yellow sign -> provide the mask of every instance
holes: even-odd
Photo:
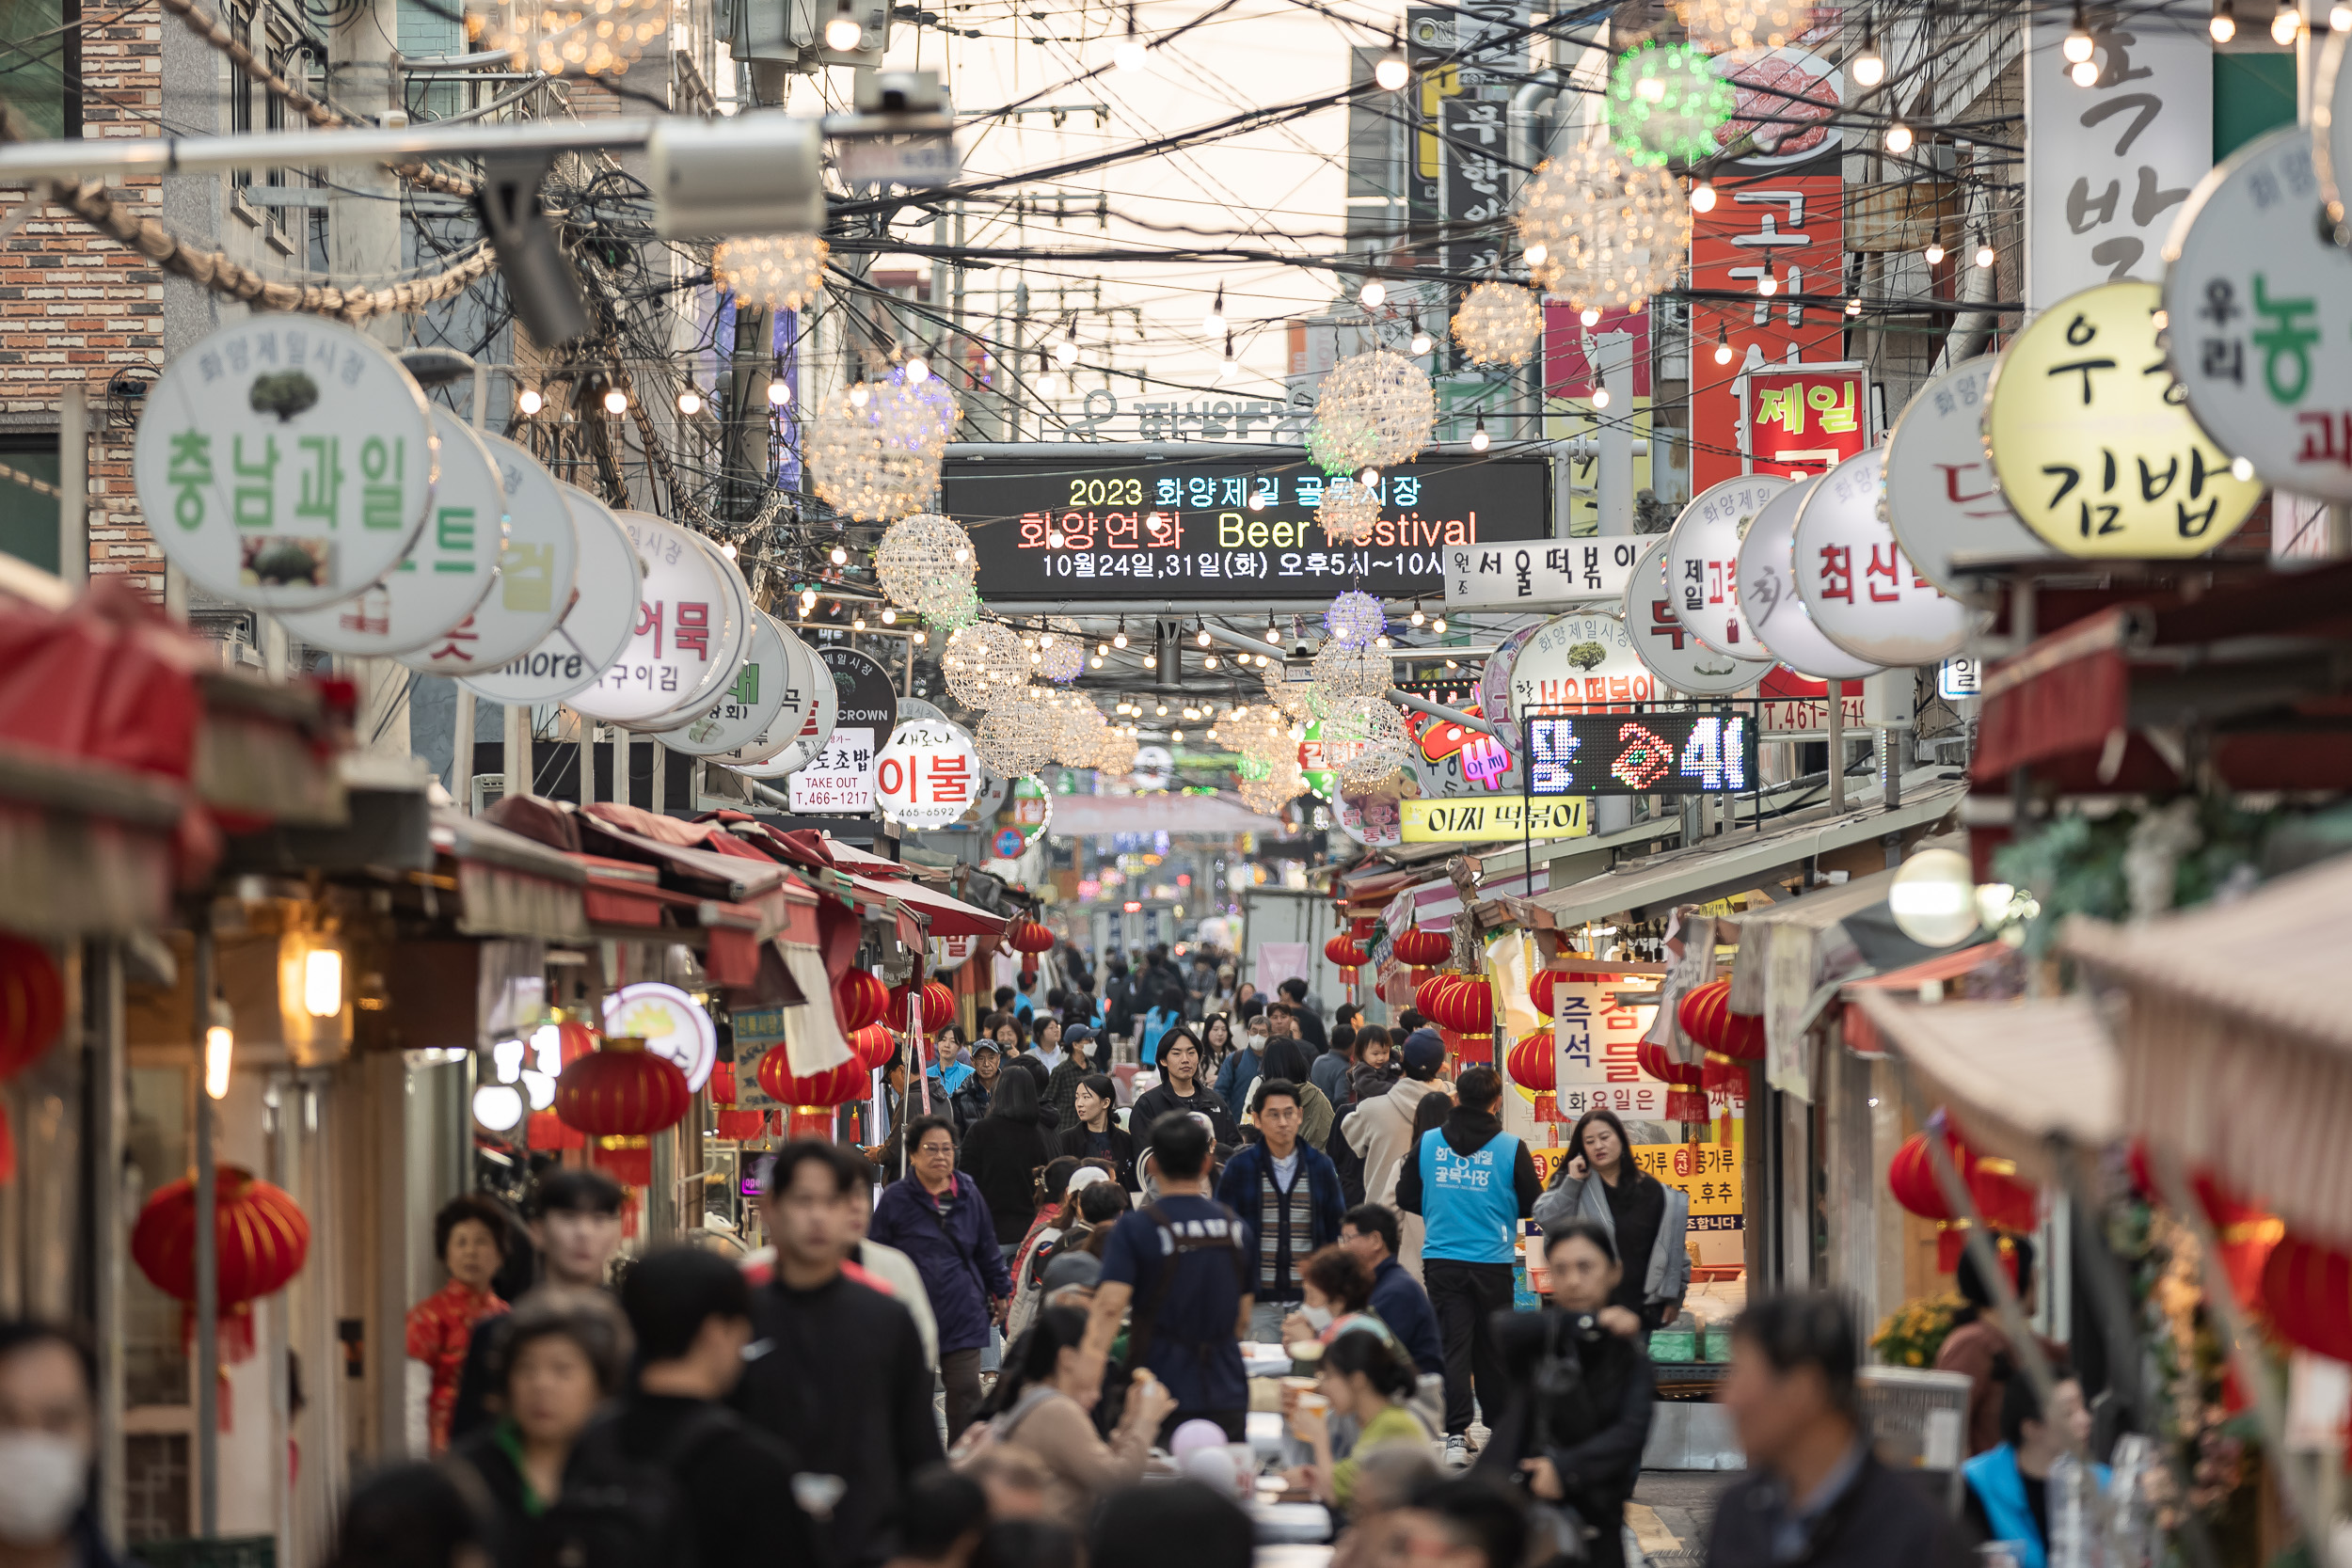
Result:
[[[2117,281],[2064,298],[2026,326],[2005,350],[1995,369],[1982,422],[1988,454],[2009,505],[2030,529],[2057,548],[2074,557],[2181,558],[2200,555],[2225,541],[2242,526],[2264,493],[2259,480],[2233,477],[2231,457],[2203,436],[2185,406],[2159,341],[2160,290],[2154,283]]]
[[[1545,839],[1584,836],[1591,831],[1587,798],[1572,797],[1524,801],[1518,796],[1500,796],[1485,799],[1412,800],[1402,802],[1402,841],[1407,843],[1486,843],[1530,837]]]
[[[1664,1183],[1683,1192],[1689,1199],[1692,1231],[1740,1230],[1745,1209],[1738,1145],[1725,1143],[1634,1145],[1632,1151],[1639,1165]],[[1555,1168],[1569,1156],[1565,1147],[1530,1149],[1541,1181],[1549,1188]]]

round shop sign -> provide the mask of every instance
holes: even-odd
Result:
[[[682,726],[660,732],[658,737],[672,750],[692,756],[720,756],[749,746],[767,735],[785,705],[792,677],[798,673],[784,639],[787,635],[766,612],[755,611],[751,650],[737,671],[736,679],[712,707]]]
[[[158,546],[197,586],[223,599],[276,612],[316,609],[350,598],[382,579],[405,558],[426,521],[437,472],[437,442],[426,399],[391,353],[352,328],[315,317],[264,314],[221,329],[204,338],[169,365],[146,398],[135,442],[134,484]]]
[[[1688,503],[1668,533],[1665,560],[1672,608],[1685,628],[1713,651],[1742,658],[1769,655],[1769,642],[1762,648],[1740,602],[1740,579],[1738,564],[1742,538],[1760,509],[1791,482],[1777,476],[1751,473],[1709,486]]]
[[[789,775],[805,767],[825,750],[838,717],[839,700],[837,689],[813,649],[785,627],[790,637],[798,704],[802,717],[795,731],[787,709],[761,740],[743,750],[744,763],[718,759],[752,778],[770,779]],[[789,736],[784,745],[762,757],[755,755],[780,734]]]
[[[282,612],[278,618],[305,642],[341,654],[387,657],[424,648],[469,618],[494,585],[507,530],[503,486],[483,438],[448,410],[434,404],[428,411],[439,444],[440,473],[427,524],[404,560],[379,582],[351,598],[325,609]]]
[[[880,749],[897,726],[897,698],[887,673],[871,656],[842,644],[816,648],[819,682],[833,686],[837,709],[829,737],[808,763],[791,773],[788,793],[794,810],[834,814],[866,814],[875,810],[875,765]]]
[[[737,600],[712,555],[699,547],[689,531],[644,513],[619,511],[616,515],[644,567],[639,605],[631,638],[599,680],[573,697],[571,706],[587,718],[607,722],[630,723],[666,714],[717,694],[734,667],[741,635],[739,623],[731,631],[727,624],[736,613]]]
[[[2028,324],[2005,350],[1995,369],[1983,420],[1986,449],[2003,492],[2021,521],[2059,551],[2074,557],[2180,558],[2201,555],[2236,532],[2264,494],[2260,481],[2233,477],[2230,456],[2207,439],[2174,394],[2155,318],[2162,306],[2157,285],[2126,280],[2100,285],[2062,299]]]
[[[1813,625],[1844,652],[1885,668],[1938,664],[1963,647],[1976,625],[1977,615],[1960,601],[1946,594],[1915,569],[1881,515],[1882,449],[1874,448],[1823,474],[1801,505],[1792,538],[1791,568],[1798,595]]]
[[[2261,479],[2296,494],[2336,502],[2352,501],[2352,258],[2315,223],[2312,131],[2290,126],[2255,139],[2208,173],[2193,191],[2165,246],[2164,299],[2172,368],[2197,423],[2225,451],[2248,461]]]
[[[960,726],[944,719],[910,718],[899,722],[875,760],[875,791],[877,802],[884,817],[906,828],[923,830],[946,827],[958,820],[971,805],[981,768],[971,737]]]
[[[508,534],[499,557],[498,579],[472,615],[421,649],[399,657],[400,663],[423,673],[460,677],[494,671],[533,649],[564,620],[580,576],[581,536],[562,488],[529,451],[503,436],[483,432],[480,437],[497,469],[505,499]]]
[[[968,826],[984,827],[994,819],[1009,798],[1010,781],[982,764],[979,785],[976,789],[973,803],[959,822]]]
[[[1926,385],[1903,409],[1883,450],[1883,512],[1915,568],[1947,594],[1963,592],[1963,573],[1952,564],[1960,557],[1993,559],[2047,557],[2058,553],[2018,520],[1994,479],[1983,448],[1980,418],[1996,360],[1992,355],[1964,361]]]
[[[496,669],[462,677],[460,683],[483,698],[510,705],[562,702],[595,683],[620,654],[633,633],[644,569],[631,541],[612,511],[587,493],[564,484],[559,495],[576,529],[580,562],[577,590],[562,621],[532,648]]]
[[[609,1036],[643,1038],[646,1052],[669,1059],[685,1073],[690,1093],[699,1092],[708,1082],[716,1060],[716,1032],[708,1013],[685,991],[666,983],[640,982],[624,986],[607,995],[603,1004],[604,1029]]]
[[[1499,729],[1507,724],[1510,711],[1511,674],[1518,654],[1542,627],[1541,622],[1513,631],[1502,641],[1481,668],[1478,682],[1478,700],[1482,715],[1497,721]],[[1514,735],[1508,736],[1509,741],[1517,740]]]
[[[708,557],[732,603],[723,632],[718,631],[715,613],[711,655],[713,668],[722,671],[715,682],[703,695],[668,712],[620,726],[642,733],[661,731],[690,722],[732,689],[751,647],[755,626],[755,610],[747,581],[717,542],[701,533],[688,531],[687,537]]]
[[[1805,502],[1823,476],[1809,476],[1799,480],[1770,499],[1755,517],[1740,547],[1739,571],[1742,598],[1752,615],[1757,635],[1773,652],[1778,662],[1796,673],[1817,680],[1860,679],[1879,667],[1856,658],[1832,641],[1811,621],[1795,586],[1791,557],[1795,525]]]
[[[1658,700],[1665,694],[1659,682],[1635,653],[1622,619],[1613,612],[1596,610],[1566,613],[1543,624],[1519,654],[1512,673],[1509,717],[1514,728],[1505,748],[1518,752],[1518,730],[1533,713],[1581,712]]]
[[[1649,545],[1630,575],[1623,604],[1623,617],[1641,662],[1666,687],[1689,696],[1725,696],[1756,685],[1772,667],[1772,661],[1738,658],[1716,652],[1689,631],[1674,610],[1665,570],[1666,538],[1661,535]]]

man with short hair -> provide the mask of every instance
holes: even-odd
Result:
[[[1439,1325],[1446,1361],[1446,1461],[1453,1465],[1468,1464],[1473,1381],[1478,1402],[1492,1416],[1500,1413],[1507,1397],[1506,1373],[1488,1319],[1513,1307],[1515,1243],[1520,1222],[1529,1216],[1543,1189],[1529,1150],[1518,1137],[1502,1130],[1497,1113],[1502,1082],[1492,1067],[1475,1066],[1463,1072],[1456,1090],[1457,1102],[1440,1126],[1422,1134],[1415,1152],[1403,1163],[1397,1188],[1398,1208],[1424,1218],[1423,1277]]]
[[[0,1558],[26,1568],[116,1568],[119,1560],[101,1538],[87,1490],[97,1454],[96,1361],[87,1344],[69,1329],[37,1321],[0,1322],[0,1451],[5,1451],[7,1504],[0,1508]]]
[[[2003,1386],[1999,1445],[1964,1462],[1965,1516],[1983,1540],[2018,1543],[2021,1568],[2042,1568],[2054,1559],[2053,1543],[2062,1538],[2055,1528],[2070,1516],[2094,1531],[2090,1484],[2077,1453],[2090,1441],[2092,1419],[2079,1379],[2063,1360],[2051,1363],[2052,1388],[2046,1406],[2023,1369],[2012,1369]],[[2090,1467],[2097,1490],[2106,1491],[2111,1479],[2106,1465]]]
[[[1308,985],[1303,978],[1294,976],[1281,982],[1277,992],[1288,1002],[1288,1010],[1299,1036],[1316,1054],[1327,1048],[1327,1038],[1323,1022],[1308,1000]]]
[[[1339,1239],[1344,1204],[1336,1167],[1327,1156],[1300,1140],[1303,1113],[1301,1089],[1290,1080],[1276,1078],[1263,1082],[1256,1119],[1262,1141],[1243,1147],[1228,1161],[1216,1196],[1252,1227],[1257,1242],[1250,1338],[1259,1342],[1280,1343],[1282,1319],[1303,1299],[1302,1266],[1310,1253]]]
[[[1954,1568],[1969,1560],[1943,1508],[1909,1477],[1885,1467],[1872,1453],[1856,1390],[1858,1324],[1844,1300],[1826,1292],[1788,1291],[1754,1300],[1731,1325],[1732,1360],[1719,1395],[1749,1462],[1750,1471],[1718,1496],[1705,1560],[1710,1568],[1876,1568],[1883,1563],[1916,1568]]]
[[[1129,1337],[1128,1367],[1148,1368],[1176,1401],[1158,1435],[1163,1446],[1179,1424],[1195,1418],[1213,1420],[1235,1442],[1245,1441],[1248,1394],[1239,1341],[1251,1323],[1251,1236],[1244,1219],[1207,1194],[1213,1146],[1209,1129],[1186,1112],[1170,1112],[1149,1128],[1161,1196],[1119,1219],[1105,1251],[1082,1351],[1089,1387],[1099,1384],[1110,1346],[1131,1303],[1136,1310]]]
[[[610,1266],[623,1241],[623,1189],[601,1171],[560,1166],[540,1176],[526,1203],[527,1230],[543,1266],[542,1283],[581,1289],[606,1289]],[[488,1402],[496,1395],[491,1369],[492,1352],[506,1328],[504,1314],[477,1323],[470,1338],[451,1417],[450,1436],[452,1445],[496,1418]]]
[[[1348,1210],[1343,1215],[1339,1243],[1369,1270],[1373,1281],[1368,1306],[1405,1348],[1421,1374],[1442,1375],[1445,1370],[1443,1347],[1433,1307],[1422,1286],[1395,1257],[1399,1234],[1397,1215],[1384,1205],[1366,1203]]]
[[[787,1143],[771,1161],[762,1215],[776,1246],[774,1277],[752,1296],[754,1341],[745,1349],[746,1371],[732,1399],[736,1408],[803,1458],[803,1463],[839,1480],[842,1494],[829,1513],[830,1558],[848,1568],[882,1560],[885,1531],[905,1484],[919,1468],[945,1458],[932,1406],[932,1380],[913,1317],[898,1302],[847,1276],[842,1266],[853,1234],[852,1190],[872,1185],[873,1169],[851,1149],[818,1138]]]

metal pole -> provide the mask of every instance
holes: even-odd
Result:
[[[195,1100],[196,1185],[195,1246],[197,1314],[196,1333],[198,1537],[212,1538],[218,1532],[218,1277],[215,1105],[208,1089],[200,1083]],[[193,1036],[201,1080],[215,990],[215,947],[208,909],[195,929],[192,984]]]
[[[526,705],[510,705],[503,707],[503,798],[512,799],[532,793],[533,768],[532,709]]]
[[[1842,681],[1827,681],[1827,704],[1826,723],[1830,804],[1834,815],[1842,815],[1846,804],[1844,782],[1844,735],[1842,718]]]
[[[87,486],[87,404],[85,385],[75,380],[61,387],[59,400],[59,578],[77,590],[87,583],[89,548]]]
[[[473,810],[471,782],[475,762],[475,734],[477,720],[477,698],[469,689],[461,684],[456,687],[453,718],[453,742],[451,792],[459,811],[469,813]]]
[[[88,1066],[87,1079],[89,1101],[89,1229],[94,1250],[94,1286],[90,1307],[99,1360],[98,1418],[100,1494],[97,1507],[103,1540],[122,1541],[125,1512],[124,1454],[125,1370],[123,1366],[126,1228],[121,1218],[123,1139],[129,1117],[126,1106],[123,968],[120,944],[110,939],[87,943],[84,983]]]

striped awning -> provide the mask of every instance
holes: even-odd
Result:
[[[154,776],[0,744],[0,927],[46,938],[121,933],[160,926],[169,917],[174,880],[174,831],[187,806],[185,792]]]

